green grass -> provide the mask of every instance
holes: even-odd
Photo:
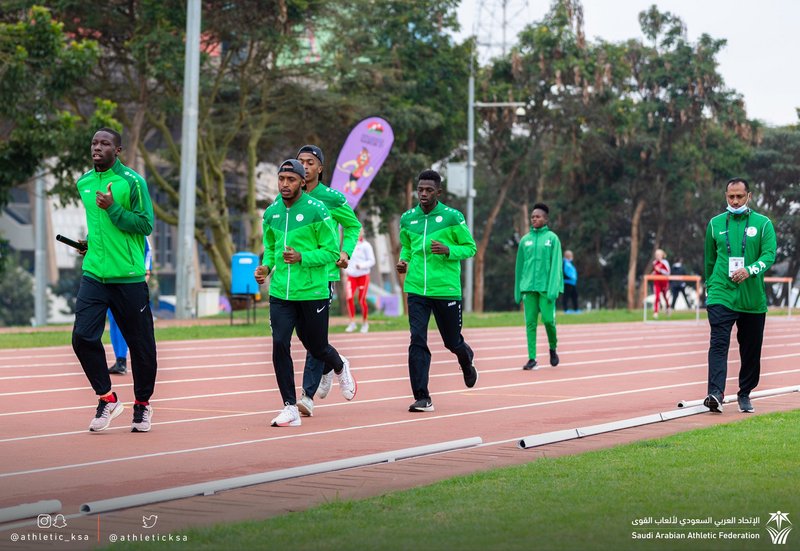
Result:
[[[181,545],[158,544],[159,549],[390,550],[583,549],[711,549],[730,550],[775,549],[764,527],[774,511],[790,512],[790,521],[800,514],[800,495],[797,491],[800,469],[797,454],[800,449],[800,410],[748,418],[742,421],[589,453],[552,459],[540,459],[524,465],[445,480],[432,485],[358,501],[338,501],[308,510],[265,520],[215,526],[187,531],[188,542]],[[757,528],[663,528],[658,531],[672,533],[733,531],[759,533],[759,540],[633,540],[632,532],[649,533],[659,526],[633,527],[633,521],[643,517],[672,517],[683,518],[761,517]],[[800,543],[800,526],[789,535],[787,549]],[[113,549],[146,549],[147,545],[115,545]]]

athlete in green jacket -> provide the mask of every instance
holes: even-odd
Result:
[[[759,382],[761,353],[767,306],[767,298],[763,280],[767,270],[774,262],[777,248],[775,231],[770,219],[747,208],[752,197],[747,180],[735,177],[726,184],[727,212],[716,216],[709,221],[705,239],[705,272],[707,296],[707,310],[711,333],[708,357],[708,394],[703,403],[712,411],[721,413],[727,375],[727,361],[732,325],[736,323],[741,363],[737,396],[739,411],[747,413],[754,411],[749,395]]]
[[[99,400],[95,416],[90,423],[90,432],[104,431],[114,418],[122,413],[124,406],[113,391],[101,340],[107,311],[111,310],[124,339],[130,344],[131,361],[134,378],[133,432],[148,432],[151,427],[152,407],[148,404],[155,385],[157,367],[156,350],[144,259],[145,236],[153,230],[153,208],[145,180],[137,173],[120,162],[118,157],[122,150],[120,134],[111,128],[101,128],[93,136],[91,150],[94,169],[84,174],[76,183],[81,200],[85,208],[88,231],[82,278],[76,301],[76,315],[72,338],[73,348]]]
[[[304,192],[324,204],[330,214],[329,223],[336,237],[337,245],[339,241],[339,225],[343,230],[342,246],[335,263],[329,263],[328,280],[330,284],[329,296],[332,303],[334,281],[340,281],[340,270],[346,267],[356,245],[361,228],[361,224],[342,193],[325,185],[321,181],[324,164],[324,154],[317,145],[305,145],[298,150],[297,158],[303,165],[306,171]],[[319,397],[324,399],[330,392],[333,380],[333,372],[322,363],[307,352],[304,369],[302,394],[296,405],[302,415],[313,416],[313,397],[319,390]]]
[[[550,353],[550,364],[555,367],[559,362],[557,351],[557,336],[555,316],[555,308],[558,295],[563,291],[562,249],[558,236],[550,230],[547,224],[549,217],[549,207],[542,203],[538,203],[532,208],[530,232],[520,240],[515,267],[515,302],[523,301],[529,361],[522,368],[526,370],[538,369],[536,358],[536,336],[538,319],[540,312],[547,334]]]
[[[431,354],[427,344],[427,328],[432,312],[446,348],[457,356],[466,387],[471,388],[477,383],[478,373],[473,363],[474,354],[462,336],[460,261],[475,255],[476,245],[461,213],[439,202],[441,191],[441,176],[434,170],[425,170],[418,177],[417,191],[420,205],[402,214],[400,222],[400,259],[396,266],[398,274],[405,274],[404,290],[408,293],[408,310],[411,338],[408,361],[411,386],[415,401],[408,409],[412,412],[430,412],[434,410],[428,389]]]
[[[280,164],[278,175],[280,197],[264,211],[263,234],[264,253],[262,264],[255,270],[255,280],[262,285],[270,273],[270,320],[273,342],[272,360],[284,408],[271,422],[272,427],[301,426],[301,421],[297,405],[291,349],[291,339],[294,329],[306,350],[338,375],[340,388],[346,399],[350,400],[355,396],[357,388],[349,369],[349,363],[328,343],[329,294],[327,268],[337,258],[339,249],[335,233],[329,223],[330,215],[325,206],[301,191],[305,176],[305,168],[297,159],[289,159]]]

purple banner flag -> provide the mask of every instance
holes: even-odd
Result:
[[[338,157],[331,181],[330,187],[344,193],[350,206],[354,209],[369,186],[388,155],[394,140],[393,132],[388,122],[378,117],[370,117],[358,123],[349,135]]]

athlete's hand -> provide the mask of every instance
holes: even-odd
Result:
[[[345,251],[341,251],[339,259],[337,260],[335,264],[340,268],[344,269],[348,267],[349,260],[349,256],[348,255]]]
[[[433,254],[449,255],[450,250],[449,247],[436,240],[431,240],[431,250]]]
[[[259,265],[255,270],[254,275],[257,282],[260,285],[265,283],[268,275],[269,275],[269,268],[263,265]]]
[[[82,244],[83,248],[77,250],[78,254],[82,256],[85,256],[88,250],[88,241],[86,240],[78,240],[78,243]]]
[[[103,194],[100,190],[96,192],[96,202],[97,206],[104,210],[110,207],[114,202],[113,194],[111,188],[111,182],[107,186],[107,193]]]
[[[750,275],[746,268],[740,268],[733,273],[731,277],[732,281],[736,283],[740,283],[747,279]]]
[[[405,260],[400,260],[396,265],[396,270],[398,274],[405,274],[407,271],[408,264]]]
[[[288,246],[284,248],[283,257],[284,261],[288,264],[300,263],[302,259],[302,256],[300,252]]]

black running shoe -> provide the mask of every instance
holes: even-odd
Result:
[[[118,374],[123,375],[127,373],[127,367],[125,358],[117,358],[115,364],[109,367],[109,374]]]
[[[409,412],[434,412],[434,407],[430,399],[422,399],[414,402],[409,408]]]
[[[712,412],[719,413],[723,413],[722,398],[718,397],[713,394],[709,394],[703,401],[703,405],[708,408]]]
[[[527,363],[523,366],[523,370],[534,370],[538,369],[538,365],[536,360],[534,359],[529,359]]]
[[[749,397],[749,396],[738,395],[737,398],[739,412],[746,413],[750,413],[754,412],[754,408]]]
[[[474,365],[473,361],[469,366],[465,368],[463,367],[461,368],[465,385],[468,388],[473,388],[476,384],[478,380],[479,375]]]
[[[550,364],[552,367],[556,367],[559,363],[560,360],[558,355],[555,349],[550,349],[549,352],[550,360]]]

